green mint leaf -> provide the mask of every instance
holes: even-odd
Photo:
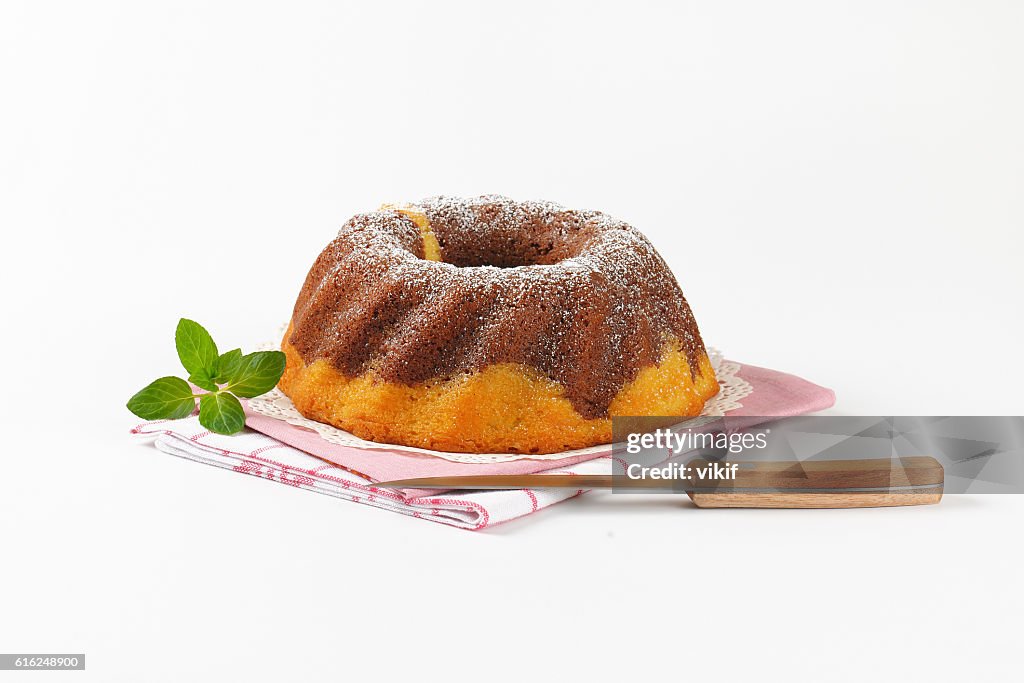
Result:
[[[190,375],[212,377],[216,374],[216,362],[218,358],[218,350],[210,334],[200,325],[193,321],[183,318],[179,321],[175,334],[175,343],[178,355],[183,365]]]
[[[234,395],[223,393],[205,394],[200,397],[200,407],[199,420],[202,425],[211,431],[221,434],[230,435],[240,432],[243,428],[245,423],[245,417],[243,409],[238,399]]]
[[[222,354],[218,359],[216,365],[216,373],[212,380],[219,384],[228,383],[234,379],[242,362],[243,355],[240,349],[235,349]]]
[[[192,374],[188,377],[188,381],[197,386],[208,391],[215,392],[218,390],[218,386],[214,379],[209,376],[205,371],[201,371]]]
[[[264,351],[249,354],[243,357],[239,368],[225,390],[230,391],[239,396],[249,398],[256,397],[269,391],[277,385],[285,368],[285,354],[279,351]]]
[[[195,400],[190,386],[183,380],[177,377],[168,376],[156,380],[134,395],[127,403],[127,408],[138,417],[149,420],[162,419],[179,419],[189,416],[195,408]]]

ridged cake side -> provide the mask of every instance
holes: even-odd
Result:
[[[281,386],[304,416],[343,428],[364,439],[445,451],[485,453],[553,453],[612,441],[612,420],[608,418],[583,418],[566,398],[562,387],[530,367],[505,362],[447,379],[433,379],[413,386],[382,381],[371,371],[348,378],[323,359],[307,365],[287,340],[282,344],[288,360]],[[697,413],[718,387],[706,356],[701,362],[704,373],[694,381],[685,357],[675,344],[668,344],[659,363],[642,369],[614,398],[608,413],[622,415],[685,415]]]

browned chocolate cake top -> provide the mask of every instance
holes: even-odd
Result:
[[[503,362],[526,364],[560,384],[575,409],[586,418],[605,417],[612,399],[642,368],[656,363],[666,338],[678,340],[696,377],[704,346],[688,304],[670,270],[645,237],[629,225],[599,212],[571,210],[548,202],[517,202],[496,195],[468,199],[435,197],[415,205],[426,214],[440,246],[443,262],[425,260],[420,231],[408,217],[392,209],[360,214],[349,220],[312,266],[294,309],[291,341],[307,364],[324,358],[350,378],[371,369],[384,381],[413,385],[435,378],[448,378]]]

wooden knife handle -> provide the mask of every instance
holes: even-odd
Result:
[[[897,506],[937,504],[942,498],[944,475],[942,464],[927,455],[900,458],[791,462],[739,462],[735,479],[712,482],[696,480],[689,496],[699,508],[841,508]],[[706,461],[697,460],[688,464],[692,467],[701,467]]]

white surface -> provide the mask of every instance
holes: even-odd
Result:
[[[205,323],[224,346],[260,341],[288,313],[308,266],[342,220],[377,203],[437,194],[502,193],[606,210],[645,230],[675,269],[708,339],[743,361],[789,370],[837,389],[840,411],[869,414],[1020,414],[1024,119],[1024,6],[1016,2],[704,3],[464,3],[325,3],[260,9],[249,4],[5,2],[0,12],[0,209],[5,373],[3,466],[0,475],[0,651],[86,652],[88,669],[60,680],[354,680],[383,672],[421,677],[548,678],[572,671],[679,679],[1005,679],[1019,643],[1021,499],[952,497],[928,509],[797,512],[698,511],[666,498],[587,497],[483,535],[457,531],[175,460],[129,440],[125,399],[155,376],[177,372],[170,334],[181,314]],[[244,277],[257,272],[268,285],[259,296],[243,295]],[[284,227],[288,242],[267,240]]]

